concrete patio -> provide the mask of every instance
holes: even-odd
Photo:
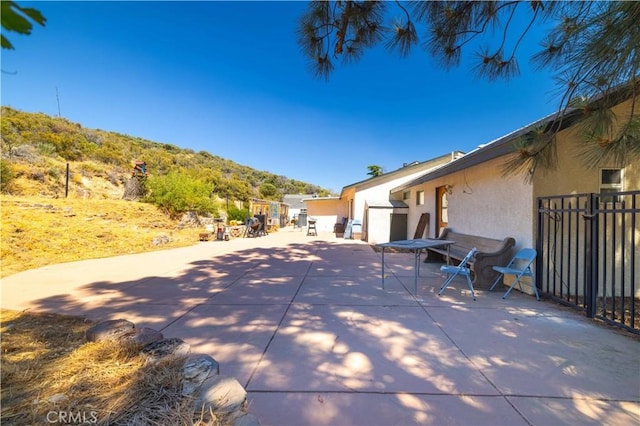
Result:
[[[405,253],[386,253],[386,290],[381,290],[381,256],[365,243],[335,238],[332,233],[309,237],[304,231],[288,228],[264,237],[205,242],[186,248],[55,265],[10,276],[2,280],[2,308],[30,309],[85,316],[95,320],[122,318],[162,331],[165,336],[183,338],[195,352],[209,354],[221,363],[221,374],[236,377],[248,392],[249,410],[264,425],[590,425],[640,425],[640,339],[587,319],[574,311],[515,291],[504,301],[501,292],[477,291],[477,301],[473,302],[463,279],[455,281],[440,298],[436,293],[444,278],[436,264],[422,264],[417,296],[412,294],[414,285],[413,256]]]

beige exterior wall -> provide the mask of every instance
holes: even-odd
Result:
[[[637,162],[625,167],[624,174],[624,191],[640,190],[640,162]]]
[[[501,239],[510,236],[516,239],[516,249],[536,246],[537,197],[546,196],[600,192],[600,169],[605,168],[616,168],[616,164],[602,164],[599,168],[590,169],[577,157],[580,147],[578,130],[574,127],[558,133],[556,147],[558,166],[557,170],[537,172],[531,184],[527,184],[522,176],[503,177],[502,171],[506,156],[488,161],[461,171],[409,188],[412,197],[405,201],[409,206],[408,233],[412,236],[421,214],[426,212],[430,214],[427,237],[437,236],[435,220],[436,216],[435,196],[437,187],[451,185],[451,192],[448,198],[448,226],[459,232]],[[640,163],[633,163],[623,169],[623,191],[640,190]],[[640,229],[633,229],[628,225],[624,238],[630,243],[634,234],[636,241],[640,240]],[[624,278],[627,283],[633,281],[628,268],[624,271],[616,271],[618,284]],[[416,192],[420,190],[424,191],[425,197],[424,205],[416,205]],[[617,116],[623,116],[630,104],[629,102],[614,109]],[[601,244],[609,245],[614,231],[604,231],[608,239]],[[402,190],[392,194],[393,199],[402,200]],[[621,253],[611,253],[616,259],[622,257]],[[640,259],[640,251],[636,250],[635,259]],[[631,259],[627,259],[624,264],[631,265]],[[640,295],[640,290],[636,288],[636,296]],[[579,281],[584,278],[580,274]]]
[[[557,138],[557,155],[559,167],[555,170],[536,174],[531,185],[526,183],[522,176],[502,176],[502,169],[507,157],[500,157],[456,173],[410,188],[411,198],[405,202],[409,205],[408,234],[412,236],[422,212],[430,213],[430,220],[427,237],[436,237],[435,187],[451,185],[452,189],[448,199],[449,226],[460,232],[495,238],[514,237],[516,241],[516,248],[527,247],[535,247],[536,238],[535,229],[537,209],[536,198],[540,196],[599,192],[600,168],[589,169],[575,157],[579,147],[576,126],[560,133]],[[634,163],[624,168],[623,181],[623,191],[640,190],[640,164]],[[425,205],[416,206],[416,190],[423,190],[425,194]],[[621,116],[629,109],[630,101],[615,109],[616,115]],[[402,192],[392,194],[394,199],[402,200]],[[601,168],[615,167],[615,164],[604,164]]]
[[[342,214],[340,217],[346,217],[349,219],[353,219],[353,205],[355,198],[356,192],[356,188],[349,188],[344,190],[340,198],[340,202],[339,204]]]
[[[495,238],[510,236],[516,238],[516,248],[525,247],[535,247],[535,227],[537,210],[536,197],[543,196],[599,192],[600,168],[590,169],[575,157],[579,147],[576,127],[561,132],[557,138],[557,155],[559,167],[555,170],[536,174],[532,184],[527,184],[521,176],[503,176],[501,171],[507,157],[500,157],[462,171],[409,188],[412,197],[405,201],[409,206],[408,234],[412,236],[422,212],[430,213],[430,220],[427,233],[428,238],[437,236],[435,202],[435,188],[439,186],[451,185],[452,189],[448,198],[449,204],[449,226],[460,232]],[[625,167],[623,175],[623,191],[640,190],[640,164],[635,163]],[[419,189],[425,192],[425,205],[416,205],[416,193]],[[402,190],[391,195],[395,199],[402,200]],[[626,104],[615,110],[617,114],[623,114]],[[613,164],[604,164],[601,168],[617,167]]]
[[[393,212],[393,208],[367,208],[367,217],[368,221],[371,225],[367,227],[366,221],[363,227],[363,234],[366,229],[366,235],[362,236],[371,244],[375,244],[389,241],[390,227],[390,216]]]
[[[516,241],[516,249],[524,247],[535,247],[533,228],[534,221],[532,188],[530,184],[525,183],[520,176],[503,177],[501,171],[505,158],[501,157],[454,174],[444,183],[453,186],[449,198],[449,226],[460,232],[498,239],[513,237]]]
[[[596,193],[600,192],[600,169],[605,168],[618,168],[616,164],[602,164],[596,168],[587,168],[578,155],[580,151],[580,136],[576,127],[558,133],[556,146],[557,150],[558,169],[544,173],[537,174],[534,179],[535,197],[571,194]],[[631,275],[630,266],[635,258],[636,268],[640,268],[640,249],[636,250],[634,255],[631,250],[627,250],[623,253],[620,249],[620,245],[623,240],[627,248],[632,247],[632,241],[640,241],[640,229],[632,229],[627,222],[624,235],[619,231],[623,228],[621,223],[616,224],[610,220],[606,224],[601,222],[599,235],[603,236],[599,249],[601,253],[599,270],[603,272],[605,262],[609,262],[607,278],[601,277],[602,281],[616,282],[616,292],[620,291],[621,282],[631,283],[635,279]],[[636,162],[627,166],[623,170],[622,191],[635,191],[640,190],[640,164]],[[569,229],[565,223],[556,228],[557,238],[568,240],[575,230]],[[613,108],[616,116],[623,117],[629,112],[630,101]],[[579,264],[577,280],[579,284],[584,280],[583,265]],[[610,263],[613,258],[618,265],[627,265],[627,268],[617,268],[613,271]],[[640,288],[636,288],[635,297],[640,297]],[[582,285],[578,285],[578,294],[582,295]],[[607,290],[609,297],[613,288],[607,286]],[[565,257],[569,256],[566,247],[563,253]],[[622,215],[618,215],[618,220],[622,220]],[[578,250],[583,250],[582,242]],[[608,248],[605,256],[604,247]],[[610,247],[616,247],[614,252]],[[630,220],[627,214],[626,221]],[[568,283],[573,286],[575,282]]]
[[[305,200],[307,207],[308,220],[312,218],[317,220],[316,227],[319,232],[333,232],[335,224],[341,220],[344,214],[336,214],[342,210],[339,208],[341,205],[340,200],[336,198],[318,198]]]
[[[436,187],[450,185],[452,190],[448,197],[448,216],[449,226],[458,232],[498,239],[512,237],[516,239],[516,248],[527,247],[535,247],[533,232],[533,206],[532,187],[518,177],[505,178],[499,173],[505,158],[498,158],[456,173],[410,188],[411,196],[409,203],[408,234],[412,236],[421,214],[427,211],[430,215],[430,220],[427,237],[436,237]],[[416,206],[415,193],[424,189],[425,197],[425,205]],[[396,193],[394,197],[401,197],[402,193]]]
[[[416,172],[387,181],[373,187],[359,190],[354,194],[354,219],[359,219],[364,221],[365,205],[367,201],[384,201],[389,200],[389,194],[392,189],[405,183],[415,179],[425,174],[426,170],[418,170]]]
[[[384,225],[373,222],[371,216],[367,222],[366,205],[368,201],[388,201],[390,196],[390,191],[394,188],[416,179],[430,170],[449,162],[462,153],[455,151],[450,154],[426,162],[415,165],[408,165],[405,167],[381,176],[360,182],[351,187],[345,188],[341,194],[341,199],[351,204],[351,212],[350,219],[360,220],[363,225],[363,239],[370,242],[368,234],[372,232],[373,227]],[[384,226],[389,228],[390,224],[390,217],[386,217]]]
[[[436,199],[435,192],[435,188],[444,184],[442,179],[438,179],[421,185],[417,185],[403,191],[396,192],[392,194],[392,199],[397,200],[402,200],[409,206],[407,212],[408,216],[407,233],[408,238],[413,238],[417,226],[422,213],[429,213],[429,222],[425,230],[425,238],[433,238],[437,237],[435,222],[435,203]],[[416,205],[416,191],[424,191],[424,205]],[[403,196],[404,191],[410,191],[410,198],[407,200],[403,200]]]
[[[366,216],[367,221],[363,224],[363,240],[366,240],[370,244],[376,244],[390,241],[391,231],[391,218],[393,214],[408,214],[408,209],[404,208],[382,207],[367,207]],[[407,237],[412,239],[413,235],[412,234]]]
[[[616,164],[603,164],[594,169],[587,168],[578,155],[580,151],[580,137],[576,126],[561,132],[557,135],[556,149],[558,164],[558,169],[541,173],[537,173],[534,179],[534,197],[557,195],[599,192],[600,168],[616,168]],[[623,175],[623,191],[640,190],[640,164],[635,163],[625,167]],[[614,113],[619,117],[624,117],[629,111],[631,100],[614,108]]]

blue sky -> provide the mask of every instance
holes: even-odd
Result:
[[[30,36],[7,34],[16,49],[2,52],[2,104],[25,111],[58,115],[58,95],[61,116],[86,127],[113,131],[199,151],[204,150],[247,166],[311,183],[336,191],[347,185],[367,178],[367,166],[375,164],[390,172],[411,161],[422,161],[456,150],[468,151],[556,111],[555,83],[548,72],[531,71],[527,57],[537,49],[537,36],[525,38],[520,58],[521,75],[508,82],[487,82],[474,77],[466,59],[459,68],[444,71],[424,51],[416,50],[405,60],[382,49],[367,52],[358,64],[337,65],[329,82],[314,79],[296,42],[297,21],[306,7],[306,2],[19,2],[22,6],[36,7],[48,18],[45,28],[37,27]],[[471,60],[473,48],[465,55]]]

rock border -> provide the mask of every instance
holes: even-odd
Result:
[[[147,327],[136,328],[135,324],[125,319],[115,319],[102,321],[91,327],[85,333],[86,340],[92,342],[113,341],[123,346],[136,348],[148,363],[155,363],[168,356],[184,356],[182,387],[182,395],[194,397],[198,406],[202,408],[202,413],[212,413],[223,416],[229,426],[260,426],[258,418],[247,412],[247,392],[235,378],[220,375],[220,367],[218,362],[210,356],[205,354],[191,354],[189,345],[178,338],[165,338],[161,332]]]

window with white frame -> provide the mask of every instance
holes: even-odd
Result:
[[[422,190],[418,191],[416,191],[416,205],[424,205],[424,191]]]
[[[623,191],[623,169],[619,168],[600,168],[599,185],[599,191],[601,195],[601,202],[607,203],[608,202],[619,202],[619,197],[613,196],[608,196],[605,194],[619,192]]]

